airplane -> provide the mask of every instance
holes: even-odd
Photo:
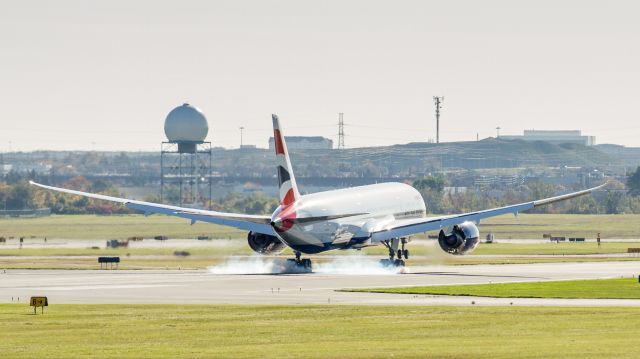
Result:
[[[31,184],[45,189],[102,200],[121,203],[130,209],[142,211],[147,215],[155,213],[185,218],[190,220],[192,224],[198,221],[228,226],[248,231],[248,244],[254,252],[265,255],[280,254],[287,246],[293,250],[296,258],[286,260],[296,268],[311,272],[312,264],[309,258],[301,258],[302,254],[315,254],[336,249],[359,249],[370,246],[383,245],[388,249],[388,258],[381,261],[384,266],[403,267],[410,254],[406,246],[412,235],[439,230],[438,241],[440,248],[451,255],[463,255],[472,252],[479,243],[480,233],[477,226],[482,219],[507,214],[515,214],[542,206],[588,194],[605,186],[607,183],[584,190],[557,196],[503,207],[453,215],[428,216],[422,196],[416,189],[405,183],[382,183],[314,193],[303,195],[299,192],[278,115],[272,116],[279,189],[279,205],[271,215],[255,215],[228,213],[160,204],[90,193],[31,182]]]

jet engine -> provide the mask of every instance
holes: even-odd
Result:
[[[475,249],[479,242],[479,230],[475,224],[467,221],[460,224],[454,225],[449,233],[447,233],[443,230],[440,231],[438,238],[439,245],[445,252],[456,255],[463,255],[469,253]]]
[[[269,235],[259,233],[249,232],[247,237],[250,248],[255,252],[259,254],[269,255],[272,254],[277,254],[283,251],[286,247],[286,245],[280,241],[277,237]]]

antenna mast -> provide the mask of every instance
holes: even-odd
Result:
[[[339,123],[338,142],[338,149],[343,149],[345,148],[344,139],[345,134],[344,133],[344,129],[343,112],[339,113]]]
[[[444,96],[434,96],[433,98],[436,108],[436,143],[439,143],[439,125],[440,111],[442,104],[444,100]]]

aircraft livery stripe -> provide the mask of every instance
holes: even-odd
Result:
[[[282,201],[285,197],[288,191],[293,188],[291,182],[292,181],[286,181],[281,184],[279,188],[279,199]]]
[[[284,148],[281,135],[279,129],[274,129],[274,134],[275,150],[277,155],[284,155]]]
[[[278,166],[277,168],[278,172],[279,185],[282,186],[282,184],[286,182],[286,181],[290,181],[290,175],[288,171],[283,167],[282,166]]]
[[[283,206],[287,206],[291,204],[295,201],[295,197],[293,189],[289,189],[284,197],[282,201]]]

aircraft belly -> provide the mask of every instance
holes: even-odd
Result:
[[[309,218],[327,216],[338,216],[352,213],[357,214],[350,217],[304,224],[298,223],[287,230],[277,234],[285,243],[294,250],[309,254],[317,253],[333,249],[343,249],[371,245],[370,238],[373,231],[380,230],[394,221],[401,218],[415,218],[424,216],[425,210],[423,199],[415,189],[407,185],[398,183],[387,183],[326,192],[302,196],[290,211],[296,211],[296,218]]]
[[[344,221],[325,221],[305,226],[301,225],[296,225],[284,232],[278,233],[279,237],[289,246],[293,249],[305,253],[317,253],[328,250],[334,249],[347,248],[351,246],[356,235],[363,233],[361,228],[362,220],[358,220],[357,224],[347,223]],[[369,234],[367,233],[365,239],[369,239]]]

